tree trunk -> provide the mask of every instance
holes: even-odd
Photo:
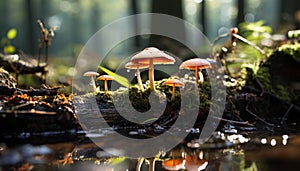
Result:
[[[152,12],[155,13],[160,13],[169,15],[180,18],[181,19],[183,18],[182,1],[183,0],[153,0],[152,3]],[[181,52],[184,48],[184,46],[177,41],[171,38],[167,37],[163,35],[151,35],[150,40],[150,46],[154,46],[160,49],[167,51],[169,51],[176,55],[180,55]],[[185,40],[185,32],[184,25],[180,25],[175,28],[177,37],[183,40]],[[152,21],[151,27],[151,31],[152,30],[158,29],[156,24],[155,21]]]
[[[237,18],[238,16],[237,20],[237,24],[244,22],[244,15],[245,11],[244,13],[245,1],[243,0],[238,0],[237,4],[238,2],[238,14]]]

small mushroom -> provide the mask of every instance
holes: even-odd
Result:
[[[137,78],[138,86],[140,90],[143,90],[143,87],[141,78],[140,73],[140,69],[147,68],[150,66],[147,64],[141,64],[129,62],[130,63],[125,64],[125,68],[130,69],[136,69],[136,74]]]
[[[92,71],[87,71],[89,72],[86,72],[82,75],[84,76],[92,78],[91,79],[91,84],[93,88],[94,92],[97,92],[97,88],[96,87],[94,78],[95,76],[99,76],[100,74],[96,72]]]
[[[104,81],[104,89],[107,94],[108,88],[107,80],[108,81],[109,80],[113,80],[114,78],[112,76],[108,75],[102,75],[98,77],[97,76],[97,80],[101,80]]]
[[[207,60],[199,58],[194,58],[183,62],[180,66],[179,69],[184,69],[195,70],[196,83],[198,83],[199,77],[200,79],[201,84],[204,80],[203,75],[201,71],[201,69],[210,68],[211,68],[211,64]],[[200,73],[199,71],[200,69]]]
[[[232,55],[232,59],[234,62],[236,58],[235,51],[235,50],[237,43],[236,43],[238,39],[237,39],[236,35],[238,34],[238,29],[239,28],[235,27],[230,29],[231,39],[231,47],[232,45],[231,51]]]
[[[185,160],[184,160],[180,158],[178,159],[172,159],[164,161],[163,162],[162,164],[164,168],[168,170],[172,170],[176,171],[186,168],[184,167],[185,163]]]
[[[175,60],[173,57],[154,47],[149,47],[147,48],[135,55],[131,58],[131,62],[135,63],[144,64],[148,64],[149,66],[149,73],[150,89],[153,91],[155,91],[154,78],[154,65],[157,64],[174,64]]]
[[[172,95],[171,100],[174,100],[175,98],[175,87],[180,87],[184,86],[184,83],[176,79],[170,79],[166,81],[162,84],[165,85],[172,86]]]
[[[185,161],[186,161],[185,163],[185,167],[187,170],[194,171],[198,171],[203,170],[207,167],[208,163],[206,160],[202,159],[200,159],[197,155],[194,155],[190,156],[186,156]]]

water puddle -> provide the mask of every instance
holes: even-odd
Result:
[[[156,171],[173,170],[189,171],[200,170],[245,171],[266,170],[297,170],[300,160],[300,135],[296,134],[292,135],[285,134],[276,136],[265,136],[266,134],[252,136],[233,133],[220,132],[215,132],[211,138],[203,144],[198,138],[199,132],[195,129],[185,130],[191,132],[193,138],[186,140],[179,144],[174,148],[167,151],[158,151],[156,157],[150,158],[146,158],[132,159],[121,156],[114,156],[104,151],[98,146],[91,141],[86,137],[106,138],[108,135],[117,133],[113,128],[106,128],[87,131],[69,131],[73,134],[73,139],[63,141],[51,142],[43,141],[43,138],[55,137],[62,136],[63,132],[46,132],[33,134],[23,133],[19,135],[19,143],[12,144],[5,142],[0,143],[0,166],[1,170],[75,170],[123,171],[146,170]],[[129,135],[136,136],[145,133],[143,129],[129,130]],[[23,141],[29,138],[31,142]],[[117,149],[112,149],[116,154]],[[35,142],[44,142],[39,144]]]

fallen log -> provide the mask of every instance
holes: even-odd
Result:
[[[48,65],[44,64],[38,66],[35,66],[32,64],[23,60],[19,59],[19,56],[18,59],[11,58],[9,55],[6,55],[0,54],[0,60],[1,66],[5,68],[8,72],[18,73],[25,74],[31,74],[40,73],[44,74],[47,73],[47,66]]]
[[[16,93],[27,94],[29,96],[38,96],[53,95],[57,95],[60,88],[60,87],[51,88],[33,89],[26,90],[17,88],[10,88],[6,86],[0,85],[0,95],[12,96],[13,95]]]

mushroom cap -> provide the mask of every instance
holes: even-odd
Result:
[[[102,75],[98,77],[97,76],[97,80],[113,80],[114,78],[112,76],[108,75]]]
[[[140,68],[138,69],[148,68],[149,66],[149,64],[146,64],[138,63],[129,62],[125,64],[125,68],[130,69],[135,69]]]
[[[176,87],[180,87],[184,86],[184,83],[176,79],[170,79],[166,81],[162,84],[164,85],[173,86],[174,85]]]
[[[153,61],[153,64],[174,64],[175,60],[173,57],[154,47],[149,47],[147,48],[146,48],[142,51],[138,53],[131,58],[131,62],[135,63],[148,64],[150,63],[150,59],[154,60]]]
[[[212,65],[218,64],[217,63],[214,59],[208,58],[206,58],[207,61]]]
[[[184,168],[185,161],[182,159],[169,159],[171,160],[167,160],[162,163],[163,167],[168,170],[179,170]]]
[[[90,76],[88,77],[95,76],[99,76],[100,74],[96,72],[92,71],[87,71],[89,72],[86,72],[82,75],[85,76]]]
[[[208,163],[206,160],[198,158],[198,157],[191,156],[187,156],[185,160],[186,160],[185,166],[187,170],[204,170],[206,167]]]
[[[236,27],[234,27],[230,29],[231,34],[237,34],[238,32],[238,28]]]
[[[211,68],[211,66],[210,62],[204,59],[198,58],[192,58],[194,59],[190,59],[185,61],[180,65],[179,69],[184,69],[195,70],[196,68],[200,69]]]

